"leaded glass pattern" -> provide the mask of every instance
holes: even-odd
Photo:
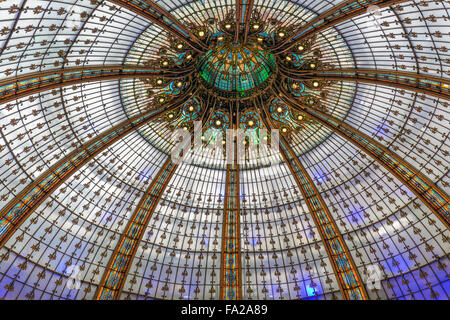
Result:
[[[195,69],[178,88],[174,79],[167,90],[144,78],[118,78],[51,88],[0,105],[0,210],[56,163],[113,127],[156,106],[159,92],[166,93],[169,101],[188,90],[200,101],[195,119],[213,120],[214,112],[224,112],[232,128],[237,114],[260,107],[253,94],[263,89],[262,102],[269,104],[274,85],[293,84],[278,77],[284,67],[298,70],[311,61],[320,61],[320,68],[385,70],[391,74],[410,72],[423,76],[438,76],[448,83],[450,75],[448,1],[414,0],[380,8],[376,20],[367,12],[317,32],[308,52],[285,55],[270,51],[269,41],[279,36],[279,26],[301,26],[336,6],[342,1],[288,0],[254,0],[254,7],[261,15],[265,30],[244,44],[219,41],[200,54],[192,51]],[[171,125],[160,117],[146,123],[98,153],[47,196],[0,248],[0,299],[94,299],[115,248],[140,200],[176,145]],[[370,299],[450,299],[449,263],[450,229],[400,178],[330,127],[306,117],[304,122],[295,122],[286,139],[293,152],[310,176],[342,236]],[[165,28],[125,6],[105,0],[7,0],[0,3],[0,81],[42,71],[63,72],[64,68],[100,65],[146,66],[165,57],[183,69],[188,54],[176,51],[177,39]],[[189,151],[189,162],[179,165],[158,201],[125,278],[119,299],[220,299],[223,222],[227,162],[204,147]],[[339,284],[317,226],[281,152],[268,153],[262,157],[250,150],[239,168],[241,275],[242,299],[343,299]],[[320,101],[314,107],[360,132],[406,161],[449,197],[448,98],[392,86],[348,80],[334,80],[317,91],[308,81],[291,93]],[[236,2],[229,0],[211,1],[154,0],[187,28],[209,25],[208,37],[219,38],[219,22],[226,20]],[[366,281],[375,266],[380,272],[380,287],[375,289]],[[251,93],[238,97],[221,93],[213,97],[214,90]],[[73,289],[68,284],[75,270],[81,287]],[[187,112],[177,123],[194,119]]]

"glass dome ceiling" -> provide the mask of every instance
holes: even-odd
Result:
[[[242,92],[256,88],[268,79],[272,73],[275,67],[275,59],[273,55],[254,42],[248,42],[243,44],[222,40],[224,42],[219,42],[214,49],[209,50],[204,56],[200,58],[198,69],[202,78],[209,84],[218,89],[226,91]]]
[[[449,2],[440,1],[298,1],[280,0],[230,1],[8,0],[0,2],[0,299],[368,299],[450,299],[449,228],[448,115],[450,64],[448,33]],[[178,144],[172,132],[179,128],[195,136],[195,121],[202,121],[198,144],[185,153],[185,161],[175,164],[171,156]],[[269,148],[260,132],[267,128],[272,142],[271,129],[279,129],[279,149]],[[243,149],[243,160],[229,162],[219,146]],[[226,129],[241,128],[250,139],[226,139]],[[241,43],[237,50],[228,43]]]

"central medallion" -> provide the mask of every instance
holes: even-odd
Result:
[[[206,83],[209,88],[217,89],[220,96],[241,98],[251,96],[259,90],[267,87],[267,81],[275,71],[276,65],[275,58],[271,53],[266,50],[256,41],[251,40],[245,43],[234,43],[224,36],[219,36],[215,47],[205,53],[201,56],[197,67],[201,77]]]

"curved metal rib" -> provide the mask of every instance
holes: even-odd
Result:
[[[346,0],[316,17],[302,26],[294,32],[283,41],[276,45],[272,50],[273,53],[277,54],[285,52],[294,46],[296,43],[317,33],[349,19],[368,13],[368,8],[375,5],[379,8],[387,7],[393,5],[404,2],[409,0]]]
[[[41,175],[30,184],[4,207],[0,213],[0,249],[19,227],[40,204],[57,188],[72,175],[99,153],[134,130],[140,127],[146,123],[166,112],[174,109],[187,100],[190,95],[185,94],[173,102],[168,104],[161,108],[143,113],[121,123],[111,128],[97,137],[89,141],[81,147],[73,151],[67,156],[50,167],[46,172]]]
[[[282,136],[279,137],[280,152],[297,184],[303,196],[316,225],[337,279],[342,296],[348,300],[367,300],[368,296],[358,271],[352,257],[338,228],[328,208],[322,198],[316,186],[288,143]],[[269,114],[266,108],[260,102],[261,118],[267,129],[273,128]]]
[[[236,42],[238,36],[241,32],[241,28],[243,32],[242,36],[244,44],[247,40],[248,34],[250,26],[250,21],[253,10],[254,0],[236,0],[236,28],[237,34],[235,38]]]
[[[83,83],[129,78],[144,78],[163,77],[167,79],[173,79],[182,78],[190,74],[195,69],[192,67],[185,69],[172,70],[168,69],[156,69],[152,67],[141,66],[105,65],[99,65],[95,66],[88,66],[49,70],[27,74],[12,78],[7,78],[0,81],[0,104],[6,103],[23,97],[51,89]]]
[[[429,179],[395,153],[389,150],[365,134],[343,122],[312,107],[305,105],[301,105],[284,89],[276,85],[273,89],[274,94],[295,109],[306,114],[311,118],[326,126],[369,155],[378,162],[410,189],[442,222],[446,227],[450,229],[450,217],[449,198],[447,194],[443,191]]]
[[[115,300],[119,299],[133,260],[135,256],[140,242],[160,199],[179,164],[173,161],[172,157],[169,157],[163,165],[156,176],[153,180],[140,201],[134,213],[130,219],[109,261],[104,274],[95,294],[95,300]],[[202,113],[202,123],[210,110],[206,106]]]
[[[450,100],[450,79],[424,74],[419,74],[411,72],[377,69],[345,69],[327,70],[309,71],[292,71],[280,65],[280,70],[281,74],[294,80],[302,81],[303,80],[326,80],[349,81],[375,84],[408,90],[434,96],[443,99]]]
[[[151,183],[149,187],[140,201],[135,212],[129,221],[112,255],[102,279],[95,295],[95,300],[114,300],[119,299],[128,273],[140,242],[151,218],[164,191],[178,166],[169,157]]]
[[[220,284],[220,300],[238,300],[242,299],[242,281],[241,270],[240,215],[239,166],[237,159],[237,140],[233,138],[233,163],[227,164],[226,175],[226,180],[224,202],[224,211],[222,231],[221,265]]]
[[[201,52],[207,50],[207,46],[188,29],[167,11],[153,1],[147,0],[107,0],[109,1],[138,14],[154,23],[186,43],[196,51]]]

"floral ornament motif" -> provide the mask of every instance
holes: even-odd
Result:
[[[104,283],[117,292],[108,292],[101,296],[106,299],[145,295],[145,298],[217,298],[217,275],[220,263],[220,289],[226,284],[229,290],[222,293],[220,298],[304,298],[312,295],[314,298],[338,297],[340,288],[343,297],[363,298],[364,285],[356,278],[363,269],[354,267],[350,260],[355,253],[358,259],[362,254],[353,250],[347,256],[345,242],[339,243],[339,228],[332,226],[335,215],[327,214],[328,199],[325,203],[320,194],[327,195],[314,189],[315,184],[332,183],[342,180],[350,186],[348,190],[359,189],[360,179],[370,182],[369,175],[359,174],[358,179],[351,179],[365,166],[362,159],[369,156],[378,162],[410,190],[399,189],[404,198],[418,197],[406,212],[401,210],[399,216],[408,218],[408,214],[422,211],[428,214],[431,209],[439,218],[446,218],[448,226],[448,197],[426,179],[428,173],[437,179],[441,172],[432,169],[441,166],[440,160],[423,174],[381,143],[391,128],[396,126],[394,117],[366,135],[359,130],[333,116],[335,112],[320,112],[327,105],[337,105],[345,115],[353,100],[357,104],[360,103],[355,84],[365,80],[390,85],[395,88],[410,88],[425,95],[448,96],[448,84],[423,70],[420,74],[408,76],[412,72],[400,70],[414,67],[413,64],[398,61],[396,73],[382,69],[387,57],[378,49],[395,38],[389,46],[401,51],[415,48],[401,48],[402,28],[386,21],[382,25],[389,27],[389,36],[378,41],[372,37],[369,46],[374,45],[371,57],[377,70],[361,69],[365,54],[352,50],[360,50],[366,37],[356,37],[351,33],[361,28],[349,24],[338,32],[326,24],[341,23],[369,2],[345,3],[346,6],[320,22],[320,16],[312,14],[306,8],[293,4],[291,6],[255,4],[264,15],[264,20],[257,10],[251,13],[253,1],[236,1],[236,12],[227,14],[228,21],[221,21],[226,7],[207,1],[162,4],[175,14],[173,18],[158,9],[157,1],[114,0],[114,6],[105,7],[95,0],[85,6],[82,14],[74,11],[79,4],[70,9],[61,7],[58,12],[59,22],[81,15],[84,24],[81,31],[56,21],[55,16],[46,17],[55,7],[33,9],[37,19],[29,19],[24,14],[31,9],[12,5],[9,13],[16,15],[16,21],[2,30],[6,40],[4,47],[8,62],[4,58],[6,68],[4,75],[12,77],[3,82],[2,96],[17,100],[5,106],[4,144],[0,146],[6,161],[2,202],[8,201],[8,207],[2,211],[4,220],[0,221],[0,241],[11,249],[2,256],[11,254],[10,262],[15,259],[14,251],[19,255],[34,254],[40,250],[39,242],[30,241],[20,229],[31,232],[29,235],[43,243],[50,238],[49,247],[57,245],[60,232],[68,235],[60,238],[64,243],[69,237],[68,246],[64,246],[69,256],[65,268],[61,262],[57,267],[50,262],[58,258],[57,251],[35,258],[37,265],[50,265],[49,271],[57,271],[63,277],[56,282],[58,287],[82,263],[82,270],[100,277],[103,262],[115,269]],[[169,172],[171,159],[164,165],[165,169],[155,173],[144,161],[162,159],[172,144],[168,143],[168,125],[171,129],[185,128],[192,131],[194,122],[200,119],[209,124],[207,132],[214,132],[212,137],[221,137],[225,122],[229,128],[237,127],[246,133],[244,142],[250,142],[250,136],[256,136],[255,143],[260,141],[266,125],[269,132],[273,121],[276,127],[288,130],[286,139],[281,139],[281,148],[273,148],[275,156],[259,159],[253,156],[250,163],[227,163],[203,150],[192,158],[197,163],[181,173],[188,183],[168,189],[166,196],[164,188],[170,182]],[[313,238],[320,259],[312,265],[300,263],[299,256],[289,248],[294,248],[300,255],[304,250],[297,249],[305,245],[303,232],[297,230],[297,239],[292,231],[303,224],[288,217],[295,217],[298,210],[290,207],[300,191],[319,232],[307,234]],[[320,152],[330,159],[329,164],[338,164],[339,157],[332,157],[333,145],[349,156],[349,165],[356,170],[344,170],[348,178],[337,175],[334,178],[329,173],[320,172],[325,166],[309,166],[310,177],[301,162],[301,154],[319,146],[313,152]],[[372,209],[341,206],[347,215],[338,221],[345,229],[370,224],[396,208],[395,195],[384,201],[388,208],[380,202]],[[135,190],[127,185],[143,187],[155,180],[155,188],[149,189],[149,198],[142,198],[145,210],[142,217],[137,210],[132,224],[127,223],[128,214],[121,214],[133,208],[128,205]],[[47,228],[38,222],[34,211],[46,205],[44,217],[53,217],[49,210],[60,209],[59,215],[71,219],[74,228],[62,229],[55,236],[55,223]],[[27,36],[38,32],[45,34],[45,20],[50,20],[49,32],[34,54],[23,54],[29,39],[22,34],[24,30]],[[391,102],[392,116],[398,116],[396,108],[403,110],[409,100],[426,100],[400,91]],[[139,130],[141,135],[148,135],[150,147],[127,140],[120,148],[109,148],[129,133]],[[74,195],[83,190],[92,190],[96,197],[112,203],[96,213],[88,207],[97,209],[86,197]],[[0,299],[11,296],[16,279],[23,278],[13,264],[4,271],[14,278],[4,286]],[[38,287],[45,291],[43,296],[55,295],[46,289],[53,289],[50,283],[36,282],[30,292],[15,290],[19,296],[39,297]],[[416,50],[447,51],[445,42],[440,49],[433,45],[433,37],[441,38],[441,31],[422,39]],[[362,158],[349,149],[339,148],[342,143],[331,139],[326,142],[326,149],[319,147],[335,132],[362,151]],[[84,276],[83,288],[79,292],[55,293],[62,298],[81,297],[97,287]],[[105,238],[103,230],[96,235],[96,225],[101,224],[106,232],[119,226],[131,225],[119,240],[117,237]],[[262,226],[264,230],[273,220],[278,231],[272,240],[259,235],[259,222],[262,219],[269,223]],[[91,129],[104,129],[116,113],[122,116],[122,108],[129,117],[106,132],[105,135],[95,136],[100,131]],[[117,258],[109,259],[105,254],[95,254],[95,243],[108,241],[112,253],[122,252]],[[419,20],[409,19],[407,14],[422,10],[419,7],[395,6],[405,11],[398,20],[418,27]],[[403,290],[391,287],[401,283],[388,275],[381,291],[390,296]],[[54,201],[45,201],[52,193],[69,191],[65,199],[75,204],[52,204]],[[102,86],[98,93],[81,83],[119,79],[118,84]],[[424,124],[433,133],[439,134],[445,126],[439,126],[439,121],[445,121],[443,114],[439,114],[429,124]],[[375,108],[378,97],[381,103],[387,102],[387,90],[377,90],[368,109]],[[177,217],[194,218],[190,239],[184,233],[186,222],[180,225]],[[429,290],[421,286],[419,294],[431,295],[432,298],[442,297],[440,285]],[[427,225],[418,227],[441,232],[442,225],[430,216]],[[281,159],[285,159],[287,174],[283,170],[264,170]],[[135,269],[148,268],[143,281],[129,273]],[[196,168],[198,164],[226,175],[214,175],[215,180],[203,174],[211,171]],[[337,61],[340,67],[330,73],[323,61]],[[187,253],[181,260],[176,251],[199,249],[200,255]],[[132,8],[133,14],[125,14],[118,22],[117,17],[122,7]],[[382,196],[383,188],[374,187],[365,194],[371,198],[371,192]],[[187,260],[200,262],[205,257],[206,268],[197,268]],[[154,221],[160,221],[153,226],[143,219],[154,211]],[[82,239],[94,244],[86,257]],[[93,174],[75,173],[88,163]],[[22,164],[30,170],[31,181],[19,170]],[[331,82],[325,79],[340,79],[344,82],[329,89]],[[254,259],[244,253],[263,249],[258,258],[255,254]],[[392,266],[404,270],[406,265],[393,259]],[[271,115],[266,108],[275,97],[281,101],[274,103]],[[268,182],[268,188],[254,188],[250,184]],[[158,115],[163,123],[147,128],[148,123],[152,123]],[[122,65],[106,65],[123,55]],[[33,93],[42,92],[48,87],[61,88],[59,93],[53,88],[41,96]],[[20,270],[30,269],[31,260],[19,265]],[[71,217],[73,212],[85,216],[78,230],[79,217]],[[417,266],[413,256],[406,269],[412,270]],[[419,228],[414,228],[413,240],[421,238]],[[419,104],[439,104],[437,100],[418,101]],[[280,270],[270,271],[272,262],[276,265],[281,261]],[[291,24],[306,13],[302,25]],[[408,120],[414,121],[424,107],[421,107]],[[73,148],[63,155],[67,139]],[[431,148],[424,147],[423,160],[436,141],[431,141]],[[265,171],[272,171],[277,177],[273,179],[265,176]],[[439,261],[430,265],[431,269],[442,269]],[[313,265],[327,268],[324,276]],[[231,21],[230,31],[219,26]],[[72,242],[70,233],[79,233],[79,237]],[[392,55],[391,59],[404,60],[403,55]],[[294,283],[284,276],[285,271],[293,276]],[[258,172],[254,182],[247,173]],[[398,235],[399,248],[406,239]],[[161,242],[149,250],[147,243]],[[310,35],[321,35],[317,44]],[[163,39],[167,32],[178,37]],[[27,70],[39,70],[27,78]],[[296,144],[286,143],[292,134]],[[164,273],[174,279],[164,282]],[[97,268],[95,270],[89,268],[89,259]],[[422,201],[428,206],[425,210],[419,208]],[[40,279],[46,277],[43,271],[36,276]],[[309,127],[309,119],[315,119],[314,126]],[[289,176],[298,181],[282,181]],[[153,23],[144,23],[144,19],[150,17]],[[63,156],[61,163],[49,166]],[[189,178],[195,178],[192,191]],[[428,22],[439,22],[438,15]],[[281,277],[287,279],[285,283],[275,280]],[[101,61],[104,65],[93,65],[92,62]],[[156,58],[153,61],[145,61],[148,56]],[[208,161],[203,161],[203,154],[208,154]],[[351,246],[351,236],[344,239]],[[24,17],[28,25],[23,29]],[[76,286],[66,285],[71,291]],[[200,61],[206,68],[200,70]],[[116,174],[127,173],[115,179]],[[146,235],[146,226],[152,226]],[[202,282],[211,278],[211,284]],[[144,259],[156,260],[153,264]],[[322,125],[329,129],[320,131]],[[318,48],[329,47],[322,52]],[[227,192],[220,188],[225,184]],[[257,202],[249,206],[247,201]],[[53,124],[46,129],[45,123]],[[326,158],[312,157],[321,161]],[[27,134],[32,144],[27,143]],[[335,269],[330,271],[330,262]],[[75,137],[79,130],[83,134]],[[210,141],[205,137],[204,145]],[[82,180],[77,183],[69,179]],[[111,44],[110,50],[104,44]],[[60,121],[53,121],[55,115]],[[227,215],[221,209],[228,209]],[[319,234],[322,241],[316,241]],[[240,246],[245,244],[241,254]],[[217,120],[227,118],[217,124]],[[233,146],[243,147],[233,142]],[[288,262],[292,268],[286,269]]]
[[[222,107],[210,109],[207,122],[203,128],[204,134],[202,138],[205,143],[215,140],[212,135],[225,135],[231,124],[232,118],[228,104],[232,101],[241,101],[238,123],[248,136],[258,135],[261,127],[257,109],[250,111],[249,104],[242,101],[250,101],[267,90],[274,79],[281,75],[290,92],[303,103],[320,108],[322,99],[327,95],[325,90],[332,82],[311,78],[312,72],[332,67],[321,61],[322,55],[314,36],[298,44],[285,53],[275,56],[270,52],[270,48],[291,35],[297,26],[291,25],[283,25],[274,18],[264,22],[260,11],[254,10],[251,14],[248,30],[248,36],[245,42],[235,38],[237,25],[234,11],[229,11],[222,20],[208,19],[202,26],[186,25],[209,49],[203,53],[194,51],[190,46],[169,34],[169,46],[160,48],[160,59],[147,63],[168,70],[195,65],[197,72],[193,77],[171,81],[162,77],[156,77],[145,82],[153,89],[159,89],[153,100],[156,108],[167,100],[170,95],[175,95],[182,91],[189,80],[204,93],[197,95],[198,105],[206,105],[204,98],[208,96],[224,102]],[[305,128],[309,121],[305,115],[290,109],[282,100],[274,99],[270,106],[273,121],[280,133],[290,140],[292,133],[298,133]],[[182,128],[191,132],[194,128],[194,121],[201,119],[197,108],[192,105],[192,100],[190,105],[187,103],[179,108],[164,115],[159,120],[166,121],[171,129]],[[247,138],[249,142],[259,143],[261,137],[251,139]],[[289,70],[294,70],[295,74],[291,75]],[[195,109],[195,116],[189,110]],[[277,111],[281,108],[282,112]]]
[[[233,35],[235,32],[236,26],[235,15],[235,11],[233,10],[229,10],[231,11],[228,11],[224,19],[218,23],[219,31],[223,33],[227,33],[231,35]]]
[[[156,109],[160,107],[175,97],[180,95],[181,93],[185,91],[189,83],[188,78],[183,80],[177,80],[169,82],[165,87],[155,88],[153,87],[147,90],[147,94],[149,98],[152,98],[152,101],[149,106],[150,109]],[[147,80],[152,82],[155,80]],[[154,89],[159,90],[155,92]]]
[[[252,13],[252,15],[249,24],[249,34],[255,34],[262,32],[266,29],[266,25],[262,18],[262,17],[259,11],[254,10]]]
[[[258,113],[257,109],[250,107],[246,107],[241,113],[239,119],[239,128],[243,131],[240,131],[244,134],[243,141],[239,142],[244,144],[246,149],[253,146],[258,146],[263,138],[263,135],[267,140],[267,133],[262,132],[261,130],[265,129],[262,121]]]
[[[269,106],[269,111],[272,121],[273,127],[279,130],[280,134],[285,137],[289,141],[291,141],[293,133],[299,134],[305,127],[312,122],[306,115],[293,109],[287,105],[284,101],[278,98],[274,98],[271,102]]]
[[[263,125],[258,114],[258,111],[254,108],[247,108],[242,111],[240,115],[240,119],[239,121],[240,127],[243,131],[247,133],[250,132],[254,132],[258,133],[263,127]]]
[[[206,130],[211,130],[214,132],[219,133],[225,136],[227,130],[230,129],[230,117],[228,111],[220,109],[214,112],[209,120],[206,125]]]
[[[202,104],[202,100],[197,96],[191,98],[179,108],[173,111],[168,112],[164,116],[164,122],[168,124],[168,128],[172,130],[176,129],[180,129],[186,130],[192,133],[194,130],[194,122],[201,120],[201,114],[203,109]]]

